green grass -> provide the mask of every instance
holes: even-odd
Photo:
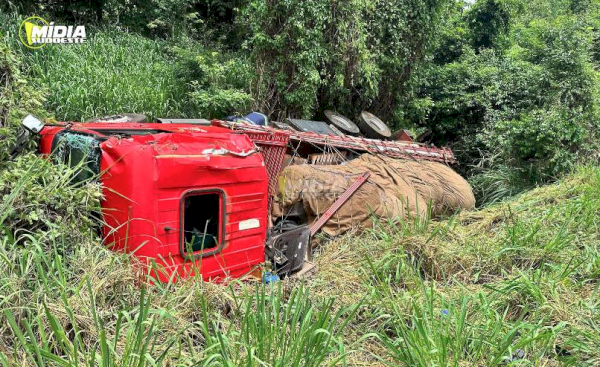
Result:
[[[47,108],[53,112],[58,120],[83,120],[99,116],[126,112],[147,114],[150,118],[159,117],[180,117],[186,115],[185,83],[177,79],[175,61],[168,52],[166,44],[139,36],[116,31],[103,31],[91,29],[89,41],[81,45],[58,47],[51,45],[38,50],[25,51],[25,64],[29,67],[33,80],[48,91]]]
[[[0,239],[0,363],[27,365],[132,365],[283,366],[358,365],[455,366],[599,365],[600,309],[598,282],[600,275],[600,167],[587,167],[554,185],[536,189],[504,203],[438,221],[427,218],[378,222],[375,228],[360,235],[348,235],[323,245],[316,252],[317,275],[305,281],[291,280],[272,285],[234,281],[227,285],[206,283],[197,280],[143,287],[129,257],[112,253],[99,245],[93,233],[77,236],[77,244],[39,230],[34,233],[13,230],[24,200],[39,176],[49,176],[52,165],[38,165],[34,173],[15,176],[16,188],[2,199],[2,205],[16,209],[1,219],[5,234]],[[72,200],[78,201],[80,194],[96,188],[69,188],[70,180],[58,179],[48,181],[54,189],[74,191]],[[53,213],[51,200],[33,203]]]
[[[138,113],[147,115],[150,120],[160,117],[175,118],[221,118],[236,113],[245,114],[251,107],[252,98],[247,90],[252,71],[245,55],[210,48],[198,42],[185,38],[174,40],[159,40],[151,39],[117,28],[86,27],[87,39],[85,43],[72,45],[47,45],[42,48],[33,50],[27,48],[18,41],[17,30],[23,16],[0,13],[0,43],[19,59],[19,67],[28,84],[45,98],[36,98],[43,101],[42,107],[59,121],[83,121],[96,117],[121,113]],[[20,100],[25,103],[29,99],[24,96]]]
[[[45,92],[47,99],[44,104],[45,109],[52,112],[56,119],[68,121],[80,121],[109,114],[126,113],[139,113],[148,115],[151,119],[158,117],[196,117],[197,109],[187,96],[190,89],[187,81],[180,77],[181,71],[177,58],[169,49],[174,45],[165,41],[153,40],[121,30],[107,30],[91,27],[86,28],[88,40],[83,44],[73,45],[48,45],[40,49],[32,50],[26,48],[18,40],[16,31],[24,17],[0,13],[0,42],[6,43],[19,57],[24,73],[35,87]]]
[[[393,222],[380,222],[375,229],[357,238],[350,236],[329,243],[317,258],[320,271],[313,283],[316,288],[324,288],[322,294],[335,295],[341,307],[356,302],[359,295],[367,295],[361,315],[350,327],[357,331],[375,333],[355,356],[355,364],[376,362],[386,365],[424,366],[501,365],[599,365],[600,359],[598,349],[600,314],[598,280],[600,276],[600,167],[586,167],[556,184],[530,191],[511,200],[478,211],[463,213],[442,221],[424,219]]]

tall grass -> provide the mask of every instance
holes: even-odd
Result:
[[[166,44],[123,32],[88,29],[89,38],[85,44],[62,46],[50,45],[38,50],[24,50],[24,62],[30,69],[33,80],[48,91],[47,108],[53,112],[58,120],[83,120],[98,116],[128,112],[147,114],[150,118],[161,117],[180,117],[186,115],[185,83],[177,79],[174,59],[169,53]]]
[[[357,299],[354,293],[366,295],[365,306],[350,327],[362,336],[369,335],[364,341],[363,351],[353,360],[358,364],[376,364],[392,366],[537,365],[573,365],[594,366],[599,364],[598,341],[600,318],[599,286],[600,224],[600,168],[585,167],[559,183],[528,192],[508,201],[474,212],[461,213],[441,221],[424,218],[409,218],[405,220],[376,221],[374,229],[361,236],[343,238],[330,243],[315,257],[320,270],[314,285],[323,289],[322,294],[334,294],[341,305],[353,304]],[[336,280],[337,276],[344,276],[347,282]]]
[[[28,365],[97,366],[154,366],[177,362],[188,365],[197,364],[209,366],[319,366],[327,363],[332,365],[344,360],[345,355],[342,332],[352,317],[353,310],[331,313],[331,300],[313,305],[308,292],[300,287],[285,295],[280,284],[272,289],[265,286],[248,287],[247,291],[234,293],[231,309],[224,315],[212,306],[197,285],[180,283],[178,293],[193,290],[186,297],[197,297],[198,319],[181,319],[177,304],[172,308],[160,307],[161,299],[145,286],[133,287],[133,277],[126,278],[132,283],[121,301],[113,289],[100,287],[114,298],[106,305],[106,293],[100,296],[96,277],[73,278],[57,253],[49,255],[42,251],[34,251],[32,256],[24,256],[25,264],[4,252],[2,258],[10,260],[10,270],[3,272],[2,286],[5,290],[8,285],[6,275],[13,270],[19,270],[41,262],[55,264],[51,269],[39,269],[36,275],[39,279],[31,291],[43,297],[26,301],[17,298],[11,307],[3,307],[2,318],[13,342],[3,341],[0,351],[0,361],[18,360]],[[123,256],[117,265],[119,275],[127,274],[128,260]],[[218,293],[232,292],[232,288],[222,287],[212,289]],[[331,361],[326,359],[331,354],[335,355]]]
[[[205,348],[205,360],[216,366],[310,366],[333,365],[345,361],[345,352],[342,334],[356,311],[357,305],[333,313],[332,300],[325,300],[314,305],[307,290],[302,287],[292,289],[287,297],[280,284],[272,290],[264,286],[255,287],[253,294],[241,297],[237,294],[234,298],[233,318],[238,322],[230,323],[225,332],[214,332],[220,328],[212,319],[213,315],[208,312],[203,312],[201,326],[206,343]]]
[[[20,57],[23,72],[40,93],[48,97],[42,106],[58,120],[71,121],[82,121],[96,117],[120,113],[138,113],[147,115],[150,120],[160,117],[181,118],[222,117],[235,113],[245,113],[252,98],[245,91],[251,72],[243,56],[206,48],[201,44],[185,38],[175,41],[149,39],[123,29],[86,27],[87,39],[84,44],[62,45],[56,44],[33,50],[27,48],[18,41],[18,27],[24,16],[0,13],[0,38]]]
[[[152,40],[123,30],[114,29],[106,30],[87,26],[87,40],[84,44],[62,45],[47,45],[40,49],[29,50],[18,41],[18,27],[24,16],[0,13],[0,38],[18,54],[23,71],[33,85],[40,90],[44,90],[47,97],[44,107],[59,120],[72,121],[80,121],[109,114],[126,113],[137,113],[146,114],[152,119],[156,117],[186,117],[195,115],[193,105],[188,103],[187,93],[189,80],[185,81],[178,78],[179,71],[176,57],[169,50],[171,45],[165,41]]]
[[[86,202],[74,202],[66,193],[84,194],[92,181],[82,184],[70,180],[84,165],[69,167],[51,164],[43,160],[26,161],[32,156],[27,155],[10,164],[3,176],[16,169],[16,179],[9,195],[2,195],[0,206],[10,214],[0,217],[3,233],[0,239],[0,288],[2,292],[0,296],[0,360],[9,365],[18,360],[20,365],[103,366],[156,366],[166,364],[221,366],[316,366],[341,362],[346,358],[342,334],[356,311],[356,306],[345,309],[332,310],[332,300],[325,298],[315,302],[307,289],[299,286],[287,292],[280,284],[274,286],[233,282],[229,285],[204,284],[199,278],[150,288],[135,270],[134,260],[123,254],[112,253],[103,247],[93,232],[85,235],[81,232],[77,237],[57,236],[50,228],[58,226],[58,234],[65,230],[53,215],[36,219],[35,231],[14,228],[21,224],[21,213],[31,210],[20,206],[24,198],[29,200],[29,207],[44,207],[49,213],[62,211],[55,202],[35,202],[24,190],[43,187],[50,197],[60,191],[72,211],[88,206]],[[0,175],[0,194],[6,184]],[[31,164],[30,170],[22,170],[22,164]]]

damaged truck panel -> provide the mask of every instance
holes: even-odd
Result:
[[[154,276],[166,282],[175,274],[185,277],[200,273],[204,279],[229,276],[236,277],[243,275],[265,260],[264,244],[266,240],[268,193],[269,181],[262,156],[247,136],[219,128],[209,127],[194,131],[177,132],[177,126],[169,126],[171,131],[152,131],[148,134],[139,133],[130,136],[127,131],[110,131],[108,136],[99,124],[92,131],[80,126],[70,129],[48,126],[42,135],[40,147],[42,153],[49,154],[58,146],[57,142],[65,131],[94,137],[99,142],[100,156],[100,175],[104,196],[102,206],[104,239],[106,244],[116,250],[131,252],[145,263]],[[143,129],[154,129],[148,123]]]
[[[413,142],[392,141],[279,130],[269,127],[213,121],[211,126],[183,124],[95,123],[70,123],[45,126],[32,116],[23,126],[31,132],[41,134],[40,151],[58,161],[83,168],[75,180],[98,179],[102,184],[104,197],[102,205],[104,243],[115,250],[133,253],[155,279],[162,281],[197,275],[205,279],[243,276],[268,259],[278,275],[300,274],[311,265],[305,260],[310,253],[312,236],[318,231],[330,235],[341,234],[351,229],[369,226],[374,215],[392,220],[424,214],[430,202],[433,214],[473,207],[474,198],[469,184],[446,165],[456,162],[451,150]]]

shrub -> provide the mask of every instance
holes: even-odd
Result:
[[[451,145],[468,175],[484,175],[471,178],[473,183],[486,185],[475,190],[488,196],[498,198],[500,193],[514,193],[538,183],[547,182],[566,172],[597,149],[598,111],[600,97],[593,55],[595,40],[591,17],[574,16],[564,11],[542,11],[538,3],[517,5],[524,10],[518,14],[495,0],[491,0],[480,4],[465,12],[449,17],[446,26],[456,30],[455,42],[457,46],[451,54],[439,48],[436,63],[424,73],[418,98],[429,103],[411,103],[405,115],[416,117],[434,132],[434,143]],[[481,33],[484,29],[472,21],[483,16],[496,19],[494,34]],[[453,43],[452,32],[446,29],[439,47]],[[465,24],[471,37],[471,44],[465,44]],[[499,181],[494,183],[492,177],[497,177]]]
[[[527,168],[532,174],[529,180],[543,182],[573,168],[575,162],[579,161],[578,157],[581,152],[590,149],[585,146],[589,136],[586,115],[560,107],[545,110],[535,110],[525,113],[519,119],[498,121],[488,133],[486,137],[490,148],[495,147],[506,164]]]
[[[237,113],[243,114],[250,109],[253,99],[249,91],[249,85],[253,75],[248,60],[244,55],[202,50],[190,50],[180,47],[174,47],[173,51],[178,60],[178,70],[181,80],[192,80],[188,85],[190,104],[199,116],[207,118],[222,118]]]
[[[77,167],[71,168],[61,164],[57,164],[33,154],[24,154],[6,163],[0,173],[0,229],[3,229],[4,235],[19,237],[24,234],[35,237],[44,244],[50,241],[61,241],[67,246],[73,246],[89,238],[90,234],[94,235],[97,224],[93,218],[95,214],[99,209],[101,194],[99,184],[91,182],[75,184],[71,180],[81,168]]]
[[[48,115],[41,107],[45,99],[45,91],[40,89],[33,87],[23,75],[21,71],[22,64],[20,59],[11,48],[0,39],[0,168],[7,160],[16,140],[16,131],[15,126],[20,122],[23,117],[29,113],[34,113],[40,117],[44,117]]]

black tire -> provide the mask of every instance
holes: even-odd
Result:
[[[359,135],[360,131],[357,125],[352,121],[346,117],[340,114],[330,110],[325,110],[324,114],[328,121],[338,129],[342,131],[343,133],[351,135]]]
[[[113,122],[117,123],[121,122],[134,123],[143,123],[147,122],[147,117],[141,114],[137,114],[123,113],[125,114],[110,115],[92,119],[85,122]]]
[[[375,139],[389,139],[392,134],[389,128],[386,126],[384,122],[374,115],[366,111],[361,112],[358,125],[359,125],[360,129],[367,137]]]

